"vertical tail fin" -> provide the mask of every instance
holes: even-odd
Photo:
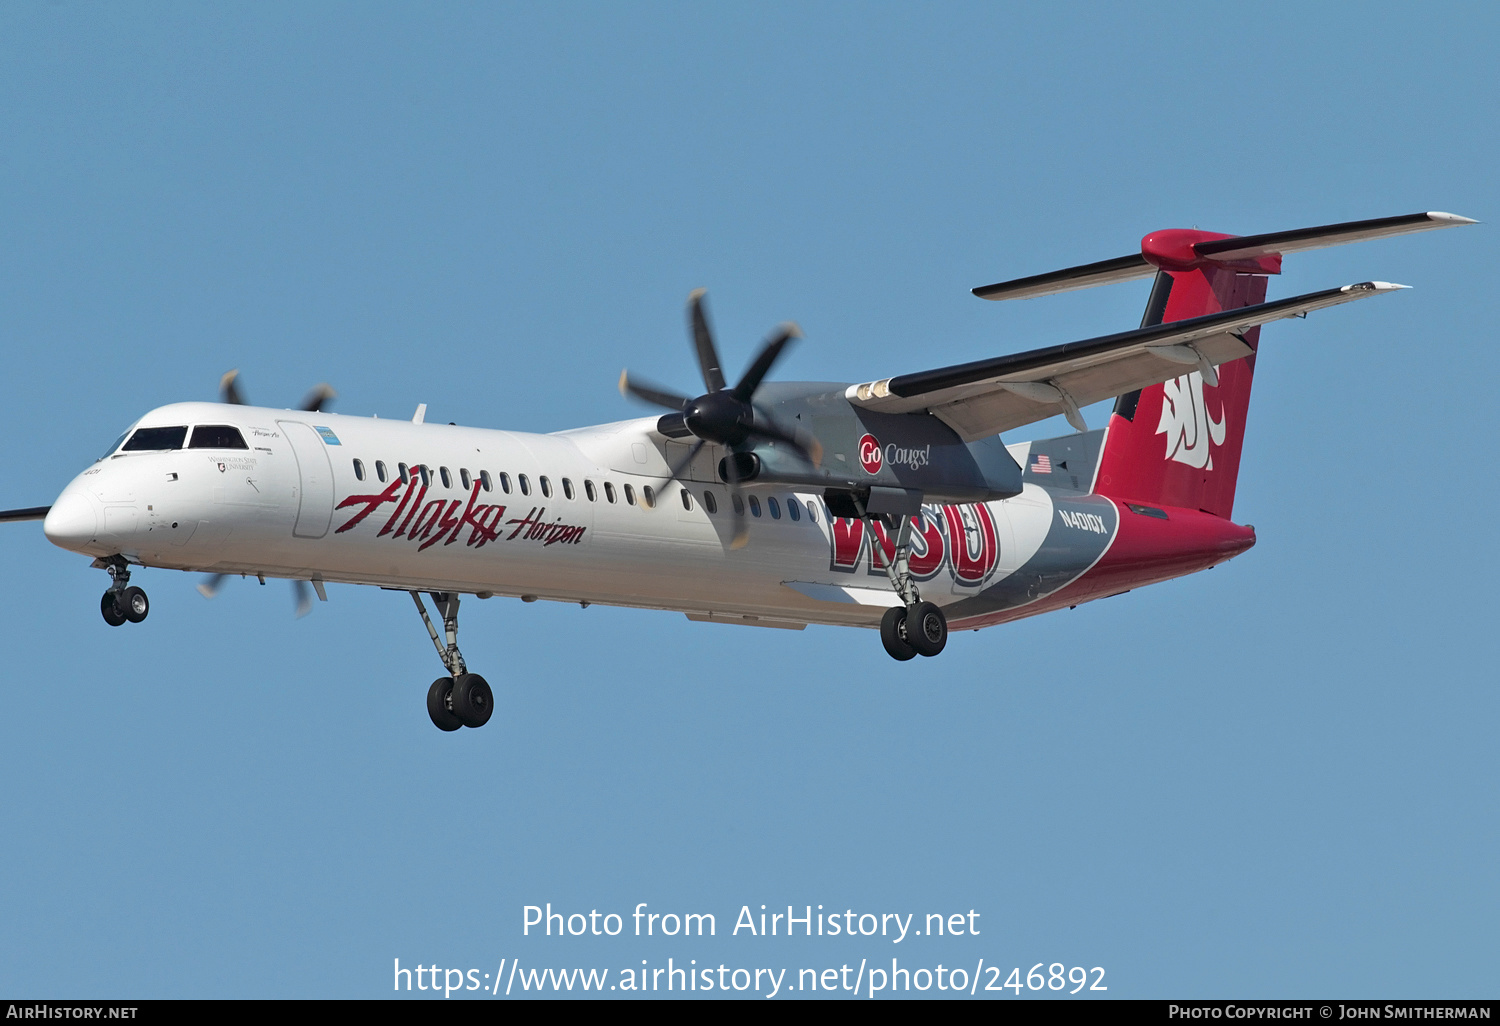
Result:
[[[1259,334],[1257,327],[1242,335],[1253,354],[1208,371],[1219,380],[1208,384],[1199,370],[1119,399],[1110,422],[1094,490],[1110,497],[1204,511],[1227,519],[1231,515]],[[1155,281],[1142,326],[1177,321],[1263,303],[1267,275],[1279,273],[1283,254],[1348,243],[1476,223],[1473,219],[1445,212],[1431,211],[1242,237],[1192,230],[1173,229],[1155,232],[1142,239],[1140,253],[974,288],[974,295],[991,300],[1021,299],[1147,277],[1155,271]]]
[[[1218,385],[1207,384],[1199,371],[1120,397],[1111,416],[1095,490],[1110,497],[1205,511],[1227,519],[1231,516],[1256,356],[1252,355],[1217,368]],[[1173,270],[1170,259],[1161,260],[1142,326],[1178,321],[1265,302],[1267,274],[1279,269],[1279,262],[1253,268],[1256,273],[1197,260],[1196,265]],[[1226,237],[1204,232],[1157,232],[1143,240],[1143,252],[1154,257],[1152,242],[1168,235],[1174,246]],[[1245,332],[1244,339],[1253,350],[1258,344],[1259,327]]]

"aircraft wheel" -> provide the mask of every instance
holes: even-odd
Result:
[[[112,591],[106,591],[101,598],[101,613],[106,623],[113,627],[122,626],[127,620],[126,615],[117,601],[117,594]]]
[[[443,677],[434,681],[429,690],[427,698],[427,708],[433,724],[445,732],[457,730],[464,724],[448,707],[448,700],[454,685],[453,677]]]
[[[903,607],[890,607],[882,617],[880,633],[883,646],[890,656],[899,661],[905,661],[914,658],[916,651],[906,638],[907,610]]]
[[[492,690],[483,677],[477,674],[464,674],[454,680],[452,695],[452,705],[453,713],[466,727],[477,728],[486,724],[493,713],[494,701]]]
[[[905,633],[912,648],[919,654],[925,656],[935,656],[943,650],[946,644],[948,633],[945,614],[934,604],[926,601],[917,604],[907,615]]]
[[[145,620],[149,612],[149,603],[146,593],[139,587],[132,586],[127,588],[121,593],[118,605],[126,619],[133,623],[139,623]]]

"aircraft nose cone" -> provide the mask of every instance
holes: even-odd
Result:
[[[75,492],[65,492],[51,508],[44,521],[44,534],[51,542],[65,549],[77,550],[91,543],[98,534],[98,517],[94,505],[86,494]]]

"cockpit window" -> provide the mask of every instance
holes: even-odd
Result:
[[[239,429],[225,425],[200,425],[194,428],[189,448],[198,449],[248,449]]]
[[[171,427],[150,427],[138,429],[125,444],[122,451],[156,451],[181,449],[186,438],[188,429],[185,425]]]
[[[121,444],[129,437],[133,429],[133,424],[132,427],[123,432],[100,458],[101,460],[110,456],[120,449]]]

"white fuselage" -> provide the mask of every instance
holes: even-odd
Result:
[[[78,476],[56,501],[45,528],[53,542],[75,551],[162,568],[380,586],[680,610],[695,618],[791,627],[812,623],[876,626],[884,609],[898,602],[859,524],[833,523],[819,495],[763,483],[744,487],[748,508],[738,515],[713,469],[724,452],[708,445],[678,481],[668,481],[668,465],[688,449],[653,432],[654,417],[548,435],[207,403],[184,403],[154,409],[135,427],[229,425],[241,432],[246,448],[207,447],[111,453]],[[953,537],[964,537],[966,574],[935,566],[921,584],[923,597],[944,606],[977,594],[1016,571],[1035,554],[1054,525],[1054,501],[1045,491],[1030,484],[1022,495],[1001,502],[926,511],[933,535],[956,566]],[[749,544],[730,546],[740,516],[749,523]]]

